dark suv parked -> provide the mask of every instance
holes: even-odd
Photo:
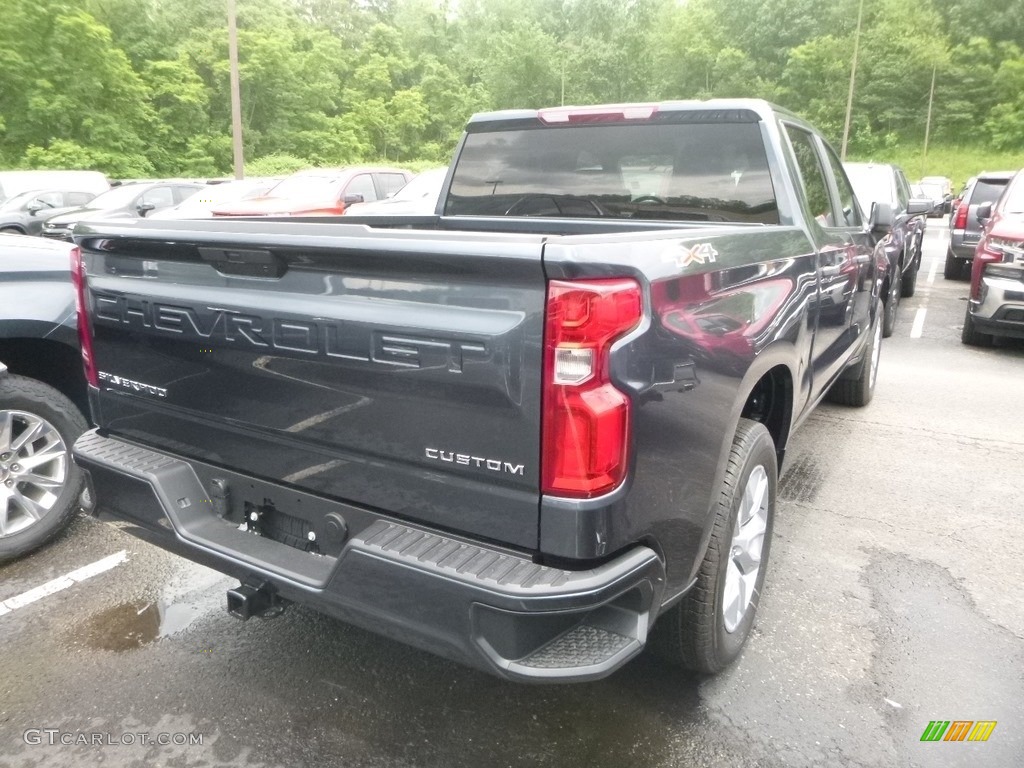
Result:
[[[71,233],[78,222],[83,220],[142,217],[153,211],[171,207],[180,203],[204,185],[199,183],[161,181],[128,183],[114,188],[96,197],[86,206],[47,219],[41,233],[45,237],[71,241]]]
[[[970,182],[959,198],[960,201],[950,218],[950,241],[945,262],[944,275],[945,279],[957,279],[961,277],[965,266],[971,262],[974,257],[975,250],[980,240],[983,226],[977,215],[978,207],[996,201],[1013,175],[1012,171],[982,172]]]
[[[932,207],[932,202],[927,199],[912,198],[910,185],[901,169],[895,165],[868,163],[843,163],[858,200],[866,214],[873,214],[870,219],[882,222],[892,222],[888,232],[877,244],[884,251],[888,263],[882,291],[885,308],[883,320],[883,335],[889,337],[893,331],[900,298],[913,296],[921,260],[921,248],[926,225],[925,217]]]

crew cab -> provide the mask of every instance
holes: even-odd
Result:
[[[276,612],[293,600],[426,650],[517,681],[581,681],[607,676],[650,645],[675,664],[711,674],[737,658],[752,627],[767,568],[778,478],[792,434],[822,398],[862,407],[872,399],[881,350],[881,280],[874,243],[835,151],[802,119],[760,100],[717,100],[497,112],[473,117],[466,128],[433,215],[310,220],[96,221],[78,224],[75,275],[84,327],[83,355],[95,425],[75,444],[75,459],[91,474],[99,507],[151,542],[240,579],[227,604],[239,619]]]

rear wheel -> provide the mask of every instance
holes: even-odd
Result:
[[[876,318],[868,346],[861,361],[856,365],[849,378],[841,378],[832,385],[828,393],[828,400],[839,404],[856,407],[863,407],[870,403],[874,392],[880,358],[882,331],[882,321]]]
[[[916,285],[918,274],[920,267],[920,256],[912,253],[908,256],[912,261],[910,266],[906,271],[902,278],[901,297],[908,298],[914,296],[916,289]]]
[[[952,251],[948,251],[946,256],[944,268],[944,278],[951,280],[958,279],[962,272],[964,262],[955,256]]]
[[[994,340],[994,335],[978,331],[969,309],[966,311],[961,337],[963,343],[971,346],[982,347],[988,347],[992,345]]]
[[[72,462],[71,449],[75,439],[87,428],[85,419],[72,402],[54,388],[29,378],[10,375],[0,378],[0,562],[25,554],[49,540],[67,524],[77,507],[84,482],[83,472]]]
[[[651,641],[652,649],[668,662],[702,673],[717,673],[738,657],[752,628],[766,573],[776,501],[777,467],[775,446],[769,431],[759,422],[742,419],[735,434],[727,468],[719,492],[711,538],[694,585],[683,599],[658,620]]]
[[[894,330],[900,298],[902,294],[901,288],[902,284],[902,274],[898,266],[893,281],[884,302],[884,311],[883,318],[882,335],[887,338],[891,336]]]

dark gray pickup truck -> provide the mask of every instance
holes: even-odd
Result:
[[[718,671],[738,656],[753,621],[767,566],[778,474],[791,434],[823,396],[857,407],[871,400],[880,351],[879,271],[871,226],[864,222],[836,154],[808,124],[764,102],[737,100],[502,112],[473,117],[455,156],[434,216],[314,221],[98,221],[77,226],[79,299],[88,329],[84,351],[95,428],[75,443],[75,459],[91,474],[99,509],[132,524],[139,537],[239,578],[227,607],[240,618],[273,613],[293,601],[509,679],[563,681],[605,677],[651,644],[673,662],[704,672]]]

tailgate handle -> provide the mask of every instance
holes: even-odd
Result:
[[[281,278],[287,270],[287,265],[282,258],[267,250],[232,248],[199,247],[200,256],[222,274],[251,277],[272,278]]]

